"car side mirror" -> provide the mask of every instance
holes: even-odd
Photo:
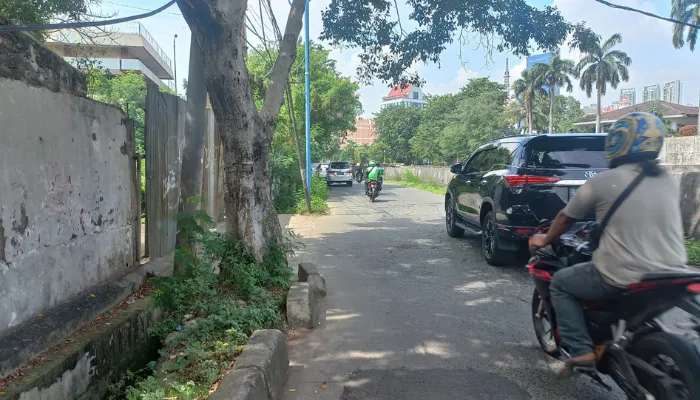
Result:
[[[452,165],[450,169],[450,170],[453,174],[457,174],[461,173],[462,167],[463,167],[462,163],[457,163],[453,165]]]

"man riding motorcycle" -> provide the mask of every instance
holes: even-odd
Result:
[[[367,178],[365,181],[365,193],[367,194],[369,190],[368,186],[370,181],[374,180],[378,182],[378,190],[381,191],[383,180],[383,175],[384,169],[377,165],[377,163],[373,160],[371,160],[367,169]]]
[[[618,197],[640,174],[644,176],[610,217],[590,262],[582,263],[556,272],[552,279],[551,294],[561,337],[571,356],[559,372],[560,376],[571,376],[575,366],[595,366],[598,361],[593,342],[589,336],[580,300],[610,300],[622,294],[625,287],[640,280],[647,273],[688,272],[680,205],[680,188],[675,178],[661,169],[655,161],[662,147],[665,130],[663,122],[652,114],[635,112],[624,116],[612,125],[605,142],[605,150],[610,169],[595,176],[581,186],[565,208],[559,212],[547,233],[533,236],[530,241],[532,247],[546,247],[572,227],[576,220],[583,219],[593,211],[599,224]]]

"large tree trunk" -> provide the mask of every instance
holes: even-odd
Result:
[[[553,115],[554,113],[554,103],[555,99],[554,94],[554,88],[553,86],[549,88],[549,103],[550,101],[549,108],[549,134],[554,133]]]
[[[241,36],[247,0],[226,1],[220,0],[178,0],[178,4],[202,52],[206,84],[224,148],[225,199],[228,230],[252,250],[261,263],[267,252],[278,246],[283,235],[277,215],[271,200],[268,157],[291,65],[296,55],[296,44],[301,28],[304,9],[304,0],[294,0],[276,62],[270,75],[271,82],[266,91],[262,110],[258,111],[253,95],[245,62],[244,44]]]
[[[596,118],[596,133],[600,133],[602,131],[601,126],[601,91],[599,87],[596,88],[597,95],[597,99]]]
[[[528,124],[528,133],[530,134],[534,133],[534,129],[533,106],[531,99],[528,99],[526,105],[527,103]]]

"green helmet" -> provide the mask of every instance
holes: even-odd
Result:
[[[376,164],[376,161],[372,160],[369,162],[369,166],[373,167],[376,166],[377,162]]]

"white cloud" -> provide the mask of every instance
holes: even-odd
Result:
[[[510,69],[510,81],[511,85],[515,80],[520,79],[521,76],[523,71],[525,71],[526,67],[526,61],[527,61],[524,57],[521,61]]]
[[[467,84],[469,80],[480,76],[477,72],[461,67],[456,72],[454,76],[450,81],[442,83],[434,83],[430,81],[430,77],[426,77],[427,82],[423,87],[424,93],[432,95],[441,95],[449,93],[456,93],[460,89]]]

